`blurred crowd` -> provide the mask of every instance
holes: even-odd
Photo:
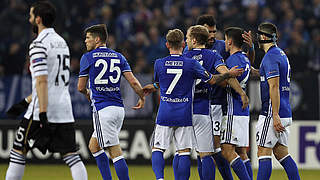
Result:
[[[290,61],[293,74],[312,71],[320,72],[320,0],[202,0],[79,0],[75,1],[51,0],[57,9],[56,31],[66,39],[71,51],[71,73],[78,74],[80,59],[85,50],[83,30],[87,27],[95,24],[106,23],[109,33],[108,46],[122,53],[127,59],[134,73],[152,73],[154,60],[167,55],[168,51],[165,46],[165,35],[169,29],[178,28],[185,32],[189,26],[194,25],[198,16],[204,14],[211,14],[216,18],[218,31],[217,38],[223,40],[223,29],[230,26],[238,26],[251,31],[255,34],[257,27],[261,22],[268,21],[276,24],[278,28],[280,37],[278,45],[286,51]],[[0,75],[25,74],[29,73],[28,68],[28,45],[35,36],[28,21],[29,15],[29,7],[33,0],[3,0],[0,9]],[[258,54],[254,66],[258,67],[262,57]],[[259,52],[257,44],[255,48]]]

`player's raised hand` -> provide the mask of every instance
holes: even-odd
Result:
[[[249,104],[249,99],[247,95],[246,94],[242,94],[244,95],[241,95],[242,107],[242,109],[245,109]]]
[[[149,84],[143,87],[144,96],[146,96],[150,94],[155,91],[156,91],[156,89],[153,84]]]
[[[285,129],[281,123],[280,118],[281,117],[277,114],[273,114],[273,125],[275,129],[278,133],[283,132]]]
[[[144,98],[140,98],[137,104],[135,105],[137,106],[132,107],[132,109],[137,110],[143,108],[145,103],[145,98],[143,97]]]
[[[238,66],[236,66],[232,67],[229,71],[229,75],[230,73],[231,77],[236,77],[241,75],[244,71],[242,68],[238,68]]]
[[[244,40],[244,42],[248,44],[250,48],[252,48],[253,42],[251,31],[246,32],[245,30],[243,34],[242,35],[242,36]]]

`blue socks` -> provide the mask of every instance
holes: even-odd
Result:
[[[191,165],[190,154],[189,152],[187,153],[181,153],[179,154],[178,171],[178,180],[189,180],[190,174],[190,167]]]
[[[213,159],[211,156],[206,156],[202,158],[202,174],[203,180],[214,180],[215,178],[215,167]]]
[[[114,157],[113,162],[114,166],[119,180],[129,180],[128,166],[127,165],[125,160],[123,156],[119,156],[115,158]]]
[[[202,174],[202,164],[200,156],[198,154],[197,158],[197,162],[198,172],[200,180],[204,180]]]
[[[248,174],[245,166],[243,162],[239,156],[230,162],[231,166],[239,178],[241,180],[250,180],[250,178]]]
[[[165,161],[163,157],[163,152],[161,150],[157,150],[152,152],[152,168],[155,174],[157,180],[158,179],[163,179],[164,177],[164,173]],[[178,162],[180,163],[180,157]],[[178,170],[177,172],[179,173]]]
[[[259,157],[259,166],[258,171],[257,180],[269,180],[271,175],[272,169],[272,167],[271,156],[263,156]]]
[[[174,175],[175,179],[178,179],[178,167],[179,159],[179,155],[180,154],[176,153],[173,159],[173,165],[172,163]]]
[[[215,151],[219,151],[217,153],[213,154],[213,157],[215,161],[220,173],[224,180],[233,180],[233,176],[232,175],[230,166],[228,161],[223,157],[221,153],[221,149],[220,148]]]
[[[250,159],[246,159],[244,162],[246,169],[251,180],[253,179],[253,175],[251,163]]]
[[[294,161],[291,157],[292,156],[288,155],[286,156],[280,160],[279,161],[284,168],[286,172],[289,179],[290,180],[300,180],[299,172],[295,162]]]
[[[109,160],[106,154],[103,150],[101,150],[95,153],[93,153],[93,155],[96,161],[98,167],[102,176],[103,180],[112,180],[112,178],[109,165]]]

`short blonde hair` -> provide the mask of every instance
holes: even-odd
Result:
[[[179,29],[172,29],[174,30],[169,30],[166,36],[166,39],[171,48],[176,49],[178,49],[182,47],[182,44],[184,40],[184,36],[183,32]]]
[[[204,26],[200,25],[194,25],[196,26],[191,26],[188,30],[190,38],[192,39],[196,39],[197,44],[201,45],[205,45],[207,42],[209,37],[209,33],[208,29]]]

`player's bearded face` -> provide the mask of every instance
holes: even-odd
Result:
[[[33,33],[37,34],[38,32],[38,27],[35,22],[35,18],[33,22],[31,25],[32,25],[32,29]]]
[[[215,37],[216,33],[217,29],[216,31],[216,26],[209,26],[205,24],[204,26],[207,27],[207,28],[209,32],[209,36],[206,46],[207,48],[211,48],[213,45],[215,41]]]
[[[30,15],[29,19],[30,25],[31,23],[33,33],[37,34],[38,32],[38,26],[36,24],[34,15],[33,10],[34,9],[33,6],[30,10],[29,15]]]

